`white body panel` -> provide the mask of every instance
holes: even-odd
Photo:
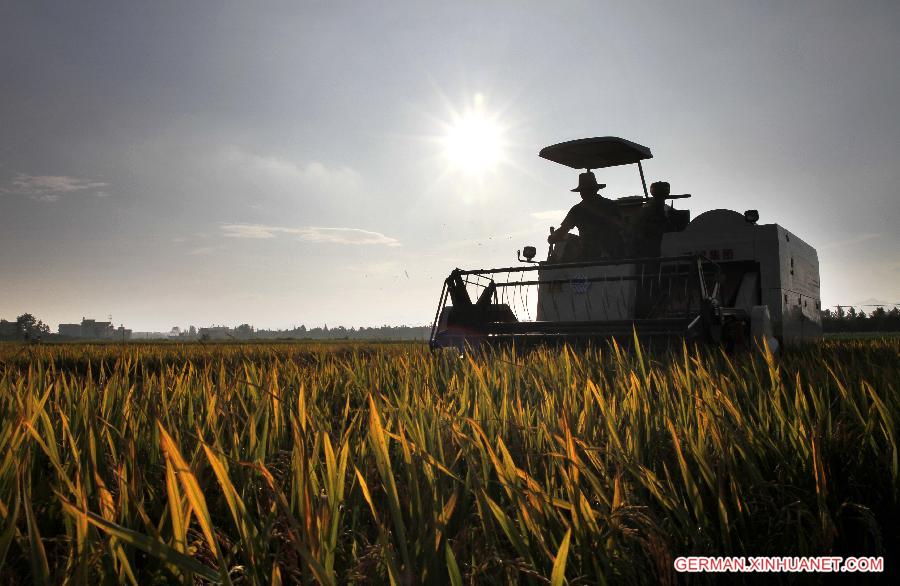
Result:
[[[758,272],[758,277],[744,279],[735,297],[734,306],[749,311],[755,305],[767,305],[775,335],[787,346],[821,337],[819,264],[816,250],[778,224],[757,225],[746,222],[741,214],[728,210],[712,210],[697,217],[684,231],[664,234],[661,255],[670,256],[701,254],[720,264],[726,272],[731,265],[745,272]],[[723,300],[725,306],[729,306],[728,300]]]
[[[613,265],[578,268],[542,268],[538,271],[540,280],[560,280],[565,282],[557,283],[543,283],[539,285],[537,315],[538,321],[577,321],[600,320],[622,320],[633,319],[635,314],[636,282],[632,280],[617,281],[616,278],[633,276],[635,272],[635,265]],[[612,279],[596,282],[588,281],[595,278]]]

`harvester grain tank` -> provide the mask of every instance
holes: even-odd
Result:
[[[519,266],[483,269],[455,269],[445,280],[432,328],[431,348],[476,346],[487,343],[514,342],[520,345],[549,341],[582,342],[616,337],[671,338],[748,348],[756,340],[766,339],[772,345],[793,345],[821,338],[819,267],[816,249],[779,224],[761,224],[755,209],[741,213],[725,209],[709,210],[690,220],[690,211],[675,209],[674,201],[691,195],[668,195],[666,213],[670,227],[653,256],[636,257],[628,251],[619,256],[587,257],[576,235],[550,246],[546,260],[534,261],[538,249],[530,245],[518,253]],[[644,194],[614,199],[621,212],[626,232],[641,229],[635,222],[649,202],[642,161],[652,158],[650,148],[616,137],[577,139],[541,149],[540,157],[582,171],[625,165],[637,165]]]

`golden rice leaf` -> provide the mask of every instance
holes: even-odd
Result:
[[[160,442],[167,457],[171,460],[182,488],[196,515],[197,520],[206,539],[208,545],[218,560],[220,576],[225,584],[231,583],[221,552],[217,545],[211,517],[209,513],[206,501],[195,476],[181,454],[174,441],[166,431],[161,422],[157,421],[158,429],[160,436]]]
[[[243,544],[247,548],[251,562],[258,563],[259,550],[259,532],[237,491],[231,481],[224,461],[220,458],[204,443],[202,446],[223,492]]]
[[[186,534],[189,523],[190,511],[183,510],[183,506],[182,497],[171,461],[166,459],[166,483],[170,516],[174,540],[175,549],[181,552],[187,552],[187,541]]]
[[[16,534],[20,507],[19,488],[15,487],[14,499],[11,511],[7,509],[4,521],[4,528],[2,534],[0,534],[0,568],[3,567],[8,549]]]
[[[372,448],[376,460],[376,464],[387,497],[393,523],[397,533],[397,539],[404,566],[409,568],[410,560],[407,544],[407,535],[395,480],[388,451],[389,443],[384,431],[378,411],[371,393],[368,398],[370,414],[369,443]]]
[[[566,582],[565,577],[565,569],[568,553],[572,530],[570,528],[566,533],[561,543],[553,563],[550,582],[551,586],[561,586]]]
[[[38,585],[51,584],[49,567],[45,549],[43,543],[37,524],[31,504],[31,494],[30,487],[24,491],[24,497],[23,502],[25,510],[29,548],[29,555],[31,570],[31,577],[32,583]]]
[[[446,527],[455,509],[459,494],[458,490],[454,492],[445,504],[441,512],[436,520],[435,537],[435,552],[439,551],[440,543],[443,536],[443,531]]]
[[[462,586],[463,582],[461,574],[454,554],[448,542],[445,545],[445,554],[447,565],[450,582],[452,586]]]
[[[381,547],[382,556],[388,569],[389,578],[392,585],[396,586],[401,583],[400,574],[396,562],[393,549],[389,542],[387,531],[379,519],[378,513],[366,482],[360,471],[355,467],[355,473],[365,500],[369,506],[379,530],[379,543]]]
[[[533,564],[532,557],[522,536],[515,527],[513,523],[500,506],[489,497],[486,492],[482,490],[481,495],[484,500],[488,505],[494,517],[520,557]]]
[[[216,571],[186,555],[170,547],[162,542],[109,521],[89,511],[82,511],[58,495],[64,511],[74,517],[84,516],[88,522],[124,543],[141,550],[168,564],[174,565],[183,571],[196,574],[212,582],[220,583],[220,576]]]

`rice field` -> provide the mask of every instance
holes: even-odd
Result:
[[[543,349],[525,355],[507,351],[480,355],[432,354],[421,344],[254,344],[0,345],[0,581],[6,584],[111,583],[151,584],[430,583],[634,584],[675,582],[673,558],[688,555],[883,555],[887,573],[896,572],[900,519],[898,449],[900,418],[900,338],[831,341],[776,357],[761,352],[731,358],[711,351],[686,349],[654,354],[612,345],[589,350]],[[693,582],[713,581],[715,575],[696,575]]]

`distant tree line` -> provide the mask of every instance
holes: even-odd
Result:
[[[230,330],[235,339],[297,339],[320,340],[427,340],[430,334],[431,326],[390,326],[347,328],[343,326],[307,328],[303,326],[281,330],[255,330],[247,323]],[[900,332],[900,307],[895,306],[890,309],[878,307],[870,313],[850,307],[833,310],[827,309],[821,313],[824,333],[863,332]],[[23,313],[14,322],[0,319],[0,340],[31,341],[51,340],[58,337],[50,333],[49,325],[29,313]],[[201,338],[193,326],[189,332],[182,332],[178,337],[190,339]]]
[[[30,313],[24,313],[16,318],[14,322],[4,320],[0,320],[0,340],[33,341],[39,341],[45,338],[50,334],[50,327]]]
[[[406,326],[352,327],[339,326],[330,328],[326,325],[322,327],[308,328],[302,325],[287,329],[257,329],[245,323],[235,327],[223,326],[200,327],[190,326],[186,329],[177,326],[172,328],[168,334],[157,336],[185,341],[262,340],[290,339],[307,340],[426,340],[430,337],[431,326]],[[141,336],[142,339],[154,339],[151,337]]]
[[[895,306],[887,311],[884,307],[878,307],[868,315],[863,309],[858,311],[850,306],[846,311],[841,307],[834,311],[828,309],[822,312],[822,318],[823,332],[828,333],[855,332],[900,332],[900,307]]]
[[[322,327],[307,328],[303,325],[289,329],[277,330],[258,330],[248,324],[242,324],[233,328],[227,327],[197,328],[193,326],[183,331],[179,327],[175,327],[167,334],[159,334],[160,338],[175,338],[187,341],[192,340],[216,340],[229,339],[240,340],[263,339],[349,340],[427,340],[430,334],[431,326],[389,326],[349,328],[339,326],[330,328],[326,325]],[[49,326],[29,313],[21,314],[15,321],[0,320],[0,340],[13,341],[50,341],[68,339],[51,333]]]
[[[302,325],[296,328],[285,330],[255,330],[253,337],[259,339],[270,339],[289,338],[319,340],[428,340],[431,330],[431,326],[389,326],[349,328],[342,326],[330,328],[326,326],[307,329]]]

